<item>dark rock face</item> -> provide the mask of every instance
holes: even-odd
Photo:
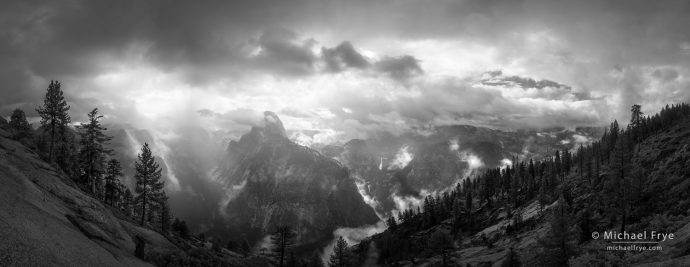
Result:
[[[375,203],[374,206],[378,214],[388,215],[391,210],[395,209],[395,204],[391,196],[401,191],[399,183],[393,182],[392,172],[386,170],[384,163],[382,158],[377,156],[367,144],[366,140],[354,139],[345,144],[338,155],[339,161],[351,170],[351,177],[360,183],[360,187],[363,192],[372,198]]]
[[[398,177],[403,177],[405,183],[410,189],[415,190],[425,189],[430,191],[441,190],[453,185],[467,176],[478,172],[470,172],[472,167],[468,164],[467,159],[459,156],[458,152],[449,149],[449,142],[442,142],[429,146],[423,147],[406,168],[397,171]],[[469,143],[463,144],[465,156],[470,152],[479,151],[475,156],[482,159],[482,166],[481,170],[485,169],[483,164],[483,160],[490,162],[497,162],[504,157],[500,147],[493,143],[485,142]]]
[[[343,148],[339,146],[331,145],[327,145],[322,148],[321,149],[321,153],[329,157],[338,157],[343,150]]]
[[[282,122],[277,115],[273,112],[269,111],[264,111],[264,124],[263,133],[267,136],[275,138],[287,138],[286,132]]]
[[[218,179],[224,184],[227,190],[227,206],[221,208],[226,214],[226,223],[239,234],[255,240],[264,236],[271,232],[279,225],[290,225],[299,233],[298,241],[303,247],[321,245],[330,240],[333,231],[341,227],[356,227],[376,223],[378,218],[373,209],[365,203],[347,169],[334,160],[312,149],[295,144],[287,139],[282,123],[274,113],[266,111],[265,128],[253,127],[251,132],[242,136],[238,142],[231,142],[217,170]]]

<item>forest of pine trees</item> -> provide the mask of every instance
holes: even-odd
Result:
[[[606,128],[601,138],[593,141],[588,145],[581,145],[572,151],[566,149],[556,150],[549,156],[539,159],[534,158],[518,160],[514,158],[511,165],[501,168],[489,169],[474,177],[468,177],[451,190],[424,197],[421,207],[405,209],[396,218],[387,218],[389,230],[376,239],[377,246],[381,251],[380,262],[393,262],[410,259],[407,253],[414,251],[425,251],[424,247],[394,234],[401,228],[417,231],[421,231],[432,228],[449,219],[453,219],[453,230],[448,234],[457,236],[461,232],[465,235],[471,235],[489,225],[478,226],[478,222],[488,220],[481,211],[494,208],[499,203],[509,210],[517,208],[522,204],[537,200],[542,208],[559,199],[559,205],[551,208],[551,232],[540,239],[543,265],[566,266],[568,257],[575,255],[572,243],[588,241],[594,223],[592,210],[586,207],[580,207],[576,210],[571,207],[573,199],[570,188],[562,188],[566,178],[575,176],[586,182],[584,188],[597,191],[599,195],[607,195],[598,199],[606,209],[607,222],[617,222],[616,230],[624,231],[633,216],[639,221],[644,199],[651,198],[644,195],[645,174],[631,162],[636,149],[642,141],[672,126],[682,118],[690,115],[690,105],[682,103],[664,107],[657,115],[644,116],[639,105],[633,105],[631,109],[631,120],[627,127],[622,129],[616,120]],[[516,231],[525,225],[516,220],[506,231]],[[577,226],[579,234],[572,228],[574,221]],[[486,244],[491,246],[491,240],[487,239]]]

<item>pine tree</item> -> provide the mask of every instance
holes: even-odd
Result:
[[[284,266],[284,262],[286,258],[286,254],[294,245],[297,235],[290,226],[278,226],[275,231],[271,236],[271,242],[274,246],[274,251],[278,260],[280,267]]]
[[[584,160],[585,162],[584,155],[584,148],[582,142],[578,151],[579,162],[580,164],[580,179],[583,179],[584,167]]]
[[[558,150],[556,150],[555,155],[555,160],[554,167],[555,167],[554,171],[559,181],[562,176],[563,171],[562,171],[560,151]]]
[[[397,223],[394,216],[390,216],[387,220],[387,223],[388,227],[391,231],[395,231],[397,228]]]
[[[15,109],[11,115],[9,124],[14,131],[13,139],[17,140],[21,140],[25,138],[31,139],[33,136],[33,130],[32,125],[28,123],[24,111],[20,109]]]
[[[591,234],[593,225],[592,218],[591,220],[592,215],[589,208],[585,207],[578,213],[577,220],[577,224],[580,230],[580,236],[579,240],[581,243],[587,241],[591,239]]]
[[[540,211],[543,210],[543,209],[547,203],[546,192],[545,194],[546,188],[546,180],[544,177],[540,177],[540,182],[538,199],[540,206]]]
[[[311,267],[325,267],[325,265],[318,252],[319,251],[314,251],[310,257],[308,266]]]
[[[136,203],[141,206],[141,220],[140,224],[143,225],[147,214],[145,209],[157,201],[157,197],[161,195],[161,192],[164,186],[164,182],[159,180],[161,177],[162,170],[157,163],[156,163],[148,144],[146,142],[142,148],[142,153],[138,155],[138,160],[135,164],[136,193],[139,195],[135,199]]]
[[[329,260],[328,267],[346,267],[351,265],[351,257],[347,242],[340,236],[337,241]]]
[[[465,204],[468,211],[472,211],[472,191],[470,190],[468,190],[466,194]]]
[[[567,266],[567,260],[575,254],[575,246],[574,242],[577,238],[576,233],[572,227],[572,220],[569,213],[569,209],[570,209],[563,196],[561,195],[556,206],[553,208],[549,224],[550,228],[546,235],[537,239],[538,244],[541,246],[541,250],[538,255],[542,262],[542,266]]]
[[[628,193],[631,176],[630,172],[632,168],[631,160],[632,156],[631,145],[628,134],[622,134],[619,139],[612,154],[612,162],[610,170],[611,180],[610,178],[607,185],[609,192],[613,193],[614,204],[616,207],[616,211],[620,212],[621,222],[621,232],[625,231],[627,213]]]
[[[170,230],[170,224],[172,217],[169,204],[168,202],[168,198],[167,196],[163,196],[160,201],[160,212],[158,215],[158,223],[160,224],[161,228],[161,232],[166,233]]]
[[[41,125],[47,127],[50,137],[50,143],[48,157],[48,162],[53,163],[53,152],[57,138],[59,134],[59,127],[68,125],[71,121],[71,119],[67,112],[70,108],[65,101],[62,90],[60,89],[61,85],[58,81],[51,81],[46,93],[44,101],[44,105],[36,109],[41,118]]]
[[[518,192],[520,185],[518,177],[520,177],[517,175],[511,179],[511,189],[510,193],[511,201],[515,207],[519,206],[518,196]]]
[[[447,257],[448,251],[454,248],[455,246],[454,242],[451,236],[444,230],[438,229],[431,236],[428,241],[428,246],[430,250],[436,254],[442,254],[442,266],[447,266]]]
[[[642,115],[644,114],[641,110],[641,106],[636,104],[634,104],[631,108],[631,119],[630,123],[632,126],[633,131],[634,135],[634,140],[638,143],[641,139],[642,122],[644,119]]]
[[[134,199],[130,189],[128,188],[126,188],[123,195],[123,208],[125,212],[128,216],[132,216],[132,207],[134,203]]]
[[[99,109],[95,108],[88,114],[89,122],[87,123],[81,123],[81,125],[76,127],[80,130],[81,144],[80,158],[83,165],[83,173],[86,181],[89,185],[91,193],[95,195],[97,192],[96,186],[100,184],[100,176],[105,173],[106,164],[105,163],[106,156],[112,154],[112,150],[106,148],[105,146],[112,138],[102,133],[108,129],[103,127],[100,124],[99,119],[103,117],[102,115],[97,115]]]
[[[530,185],[531,191],[534,187],[535,182],[536,183],[535,179],[536,173],[536,171],[534,163],[532,159],[531,158],[529,162],[528,173],[529,171],[531,181]]]
[[[106,190],[105,194],[106,198],[105,201],[112,206],[115,198],[116,193],[119,189],[119,177],[123,176],[121,164],[118,160],[113,158],[108,161],[107,164],[105,174],[106,174],[105,178],[106,186],[105,184]]]

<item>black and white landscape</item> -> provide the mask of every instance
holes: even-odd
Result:
[[[351,266],[690,266],[690,104],[690,1],[470,1],[163,1],[13,1],[0,5],[0,266]]]

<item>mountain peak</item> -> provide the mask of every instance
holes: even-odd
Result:
[[[264,111],[264,127],[263,131],[266,136],[274,137],[279,138],[287,138],[286,132],[282,122],[278,116],[274,112],[270,111]]]

